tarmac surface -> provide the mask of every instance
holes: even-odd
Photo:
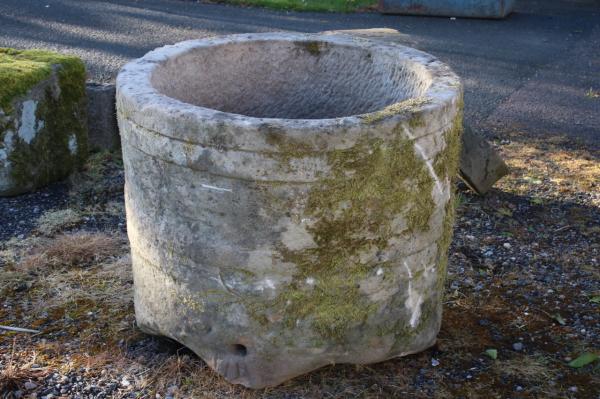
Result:
[[[231,33],[278,31],[318,32],[327,30],[350,29],[390,28],[399,31],[398,40],[402,43],[433,54],[453,67],[465,83],[465,107],[466,121],[489,138],[502,138],[508,132],[521,132],[540,137],[566,135],[576,143],[600,148],[600,0],[520,0],[515,13],[505,20],[489,20],[438,18],[386,15],[370,12],[348,14],[288,12],[177,0],[124,0],[102,1],[58,0],[0,0],[0,46],[20,48],[47,48],[78,55],[86,61],[91,81],[112,82],[120,67],[129,60],[141,56],[151,49],[184,40]]]

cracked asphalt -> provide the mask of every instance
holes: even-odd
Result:
[[[113,80],[122,65],[156,47],[184,40],[220,34],[273,31],[292,31],[313,32],[342,29],[392,28],[400,32],[396,39],[405,44],[431,53],[451,65],[465,82],[465,120],[489,138],[502,139],[503,133],[519,131],[534,137],[566,136],[576,143],[600,149],[600,0],[520,0],[515,13],[505,20],[479,20],[381,15],[375,12],[347,14],[309,13],[277,11],[180,0],[123,0],[101,1],[57,0],[0,0],[0,46],[20,48],[48,48],[78,55],[84,59],[88,67],[90,80],[106,82]]]

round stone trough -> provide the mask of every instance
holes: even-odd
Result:
[[[447,253],[453,222],[452,180],[457,171],[462,125],[462,85],[451,69],[428,54],[401,45],[369,41],[346,35],[271,33],[226,36],[185,42],[160,48],[124,66],[117,79],[117,105],[126,177],[126,211],[134,274],[134,295],[137,324],[144,331],[172,338],[189,347],[228,380],[254,389],[273,385],[331,363],[367,364],[420,351],[434,344],[440,326]]]

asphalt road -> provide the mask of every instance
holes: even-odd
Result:
[[[0,0],[0,46],[22,48],[43,47],[80,55],[88,65],[90,80],[111,81],[124,63],[156,47],[184,40],[218,34],[283,30],[309,32],[340,29],[392,28],[401,32],[400,41],[435,55],[452,66],[465,82],[466,121],[486,135],[500,137],[506,132],[518,130],[531,135],[567,135],[575,141],[600,148],[600,96],[594,97],[595,92],[600,94],[600,0],[520,0],[516,13],[503,21],[395,16],[373,13],[339,14],[283,12],[177,0],[119,0],[107,1],[55,0]]]

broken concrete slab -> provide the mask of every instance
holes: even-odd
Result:
[[[120,144],[120,139],[116,116],[115,95],[115,84],[88,82],[86,86],[86,91],[88,99],[88,117],[89,147],[93,150],[111,150],[119,148]]]
[[[474,130],[465,124],[462,137],[462,146],[460,168],[460,176],[467,185],[476,192],[481,195],[486,194],[498,180],[509,173],[509,168],[495,149],[485,138],[474,132]]]

